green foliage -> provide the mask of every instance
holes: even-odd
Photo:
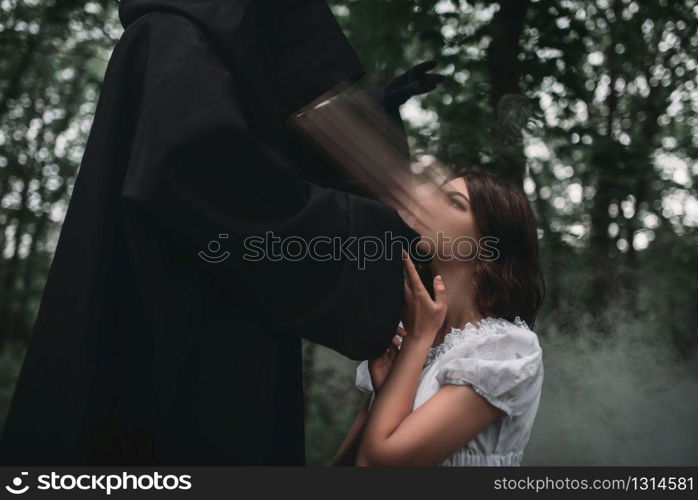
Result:
[[[472,167],[492,171],[522,186],[536,211],[548,293],[536,329],[552,356],[589,341],[590,354],[573,365],[551,363],[553,377],[563,381],[599,356],[613,360],[621,351],[593,351],[594,343],[617,337],[628,340],[633,332],[647,333],[678,353],[679,360],[691,360],[698,345],[696,296],[698,203],[696,189],[698,134],[698,3],[694,0],[641,2],[637,0],[437,0],[332,0],[330,4],[368,72],[360,86],[381,86],[421,60],[436,59],[447,78],[436,92],[413,98],[402,107],[415,157],[428,152],[453,169]],[[113,0],[81,2],[11,0],[0,4],[0,370],[0,415],[6,408],[31,328],[91,123],[107,61],[121,30]],[[320,346],[309,354],[307,428],[308,464],[328,464],[353,420],[362,396],[352,389],[355,364]],[[560,384],[550,386],[552,396],[542,407],[543,412],[574,403]],[[609,369],[608,377],[638,376],[636,363]],[[670,383],[677,379],[660,366],[652,366],[656,379]],[[569,384],[580,391],[594,391],[604,384]],[[608,408],[609,418],[627,419],[629,415]],[[551,449],[542,437],[532,450]],[[531,461],[549,464],[542,450]],[[683,416],[692,416],[695,407],[682,406]]]

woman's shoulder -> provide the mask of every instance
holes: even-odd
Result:
[[[502,350],[502,346],[507,346],[520,353],[533,353],[541,350],[537,335],[521,317],[517,316],[511,321],[501,317],[486,317],[474,323],[468,322],[461,328],[453,328],[444,338],[443,342],[437,346],[430,349],[429,359],[435,359],[447,354],[455,355],[464,354],[470,356],[475,354],[484,356],[495,355]]]
[[[511,322],[503,318],[486,318],[475,325],[469,324],[463,329],[454,329],[439,347],[434,367],[433,375],[440,386],[447,384],[470,385],[482,396],[495,406],[501,408],[509,415],[517,415],[523,413],[536,399],[541,389],[543,373],[542,366],[542,353],[537,336],[524,321],[517,317]]]
[[[530,328],[528,324],[518,316],[517,316],[511,321],[501,318],[497,318],[497,327],[499,331],[506,335],[508,339],[521,345],[522,346],[537,350],[541,349],[538,336],[536,332]]]

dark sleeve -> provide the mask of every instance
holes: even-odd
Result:
[[[331,156],[314,142],[301,128],[288,126],[288,144],[296,169],[301,177],[312,181],[324,186],[338,189],[372,199],[378,199],[375,193],[362,180],[352,177],[347,170],[341,168]],[[311,114],[327,112],[332,113],[332,108],[339,102],[353,99],[357,95],[363,98],[383,114],[375,113],[375,117],[382,117],[382,126],[376,126],[374,133],[382,134],[395,147],[404,163],[403,168],[408,171],[410,164],[410,150],[406,132],[399,108],[392,109],[386,106],[383,87],[372,87],[366,90],[348,90],[333,100],[325,104],[320,108],[310,111]]]
[[[377,201],[320,186],[300,178],[297,172],[253,130],[242,109],[239,83],[220,62],[202,36],[183,36],[173,45],[152,39],[144,72],[143,95],[122,193],[129,208],[149,215],[170,238],[184,257],[182,264],[202,267],[230,296],[239,295],[241,286],[248,290],[262,310],[261,318],[275,334],[300,336],[333,349],[356,361],[380,355],[390,343],[401,315],[404,298],[401,247],[407,240],[415,244],[420,235],[405,223],[394,208]],[[227,257],[216,263],[204,261],[198,252],[207,251],[212,240],[219,240]],[[286,254],[298,257],[278,259],[283,245],[277,244],[277,252],[269,252],[270,235],[286,243]],[[297,242],[317,242],[316,248],[330,258],[317,259]],[[362,262],[360,248],[375,254],[378,240],[383,242],[378,254]],[[335,237],[334,255],[328,254],[331,239]]]

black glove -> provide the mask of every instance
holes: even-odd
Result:
[[[445,80],[445,76],[437,73],[426,73],[435,67],[437,63],[435,60],[429,60],[416,65],[401,75],[397,77],[383,89],[384,97],[384,106],[389,112],[393,113],[405,102],[412,96],[425,93],[435,89],[437,84]]]

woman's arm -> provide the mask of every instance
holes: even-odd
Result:
[[[366,398],[359,411],[345,439],[340,447],[331,464],[333,466],[354,466],[356,462],[356,456],[366,420],[369,412],[370,402],[370,398]]]
[[[420,466],[436,466],[460,449],[481,432],[495,419],[506,414],[503,410],[492,405],[468,385],[446,384],[414,411],[404,416],[400,408],[389,406],[391,386],[386,385],[381,396],[377,396],[364,427],[355,464],[357,466],[395,466],[399,465]],[[395,377],[392,387],[393,396],[409,395],[408,387]],[[389,435],[384,433],[398,419],[402,419],[397,427]],[[379,403],[383,396],[383,404]]]
[[[417,386],[424,362],[430,346],[429,337],[420,338],[407,335],[403,340],[401,348],[392,368],[383,384],[381,393],[376,395],[371,413],[367,418],[362,434],[359,449],[357,453],[357,465],[368,465],[371,456],[375,456],[406,417],[411,413]]]
[[[371,381],[371,387],[376,396],[379,392],[384,381],[391,369],[400,347],[401,343],[401,338],[406,335],[406,331],[402,328],[398,327],[397,335],[394,336],[391,344],[381,356],[368,360],[368,369]],[[355,465],[356,455],[364,426],[371,404],[371,399],[368,398],[360,410],[348,434],[337,453],[331,465]]]
[[[481,432],[496,418],[506,413],[494,406],[477,393],[470,386],[447,384],[413,412],[412,408],[420,375],[429,345],[408,335],[403,341],[403,345],[392,369],[375,399],[359,437],[360,441],[356,455],[355,466],[415,465],[432,466],[441,463]]]
[[[495,418],[503,411],[492,405],[468,386],[447,384],[413,413],[412,408],[424,362],[437,330],[442,323],[445,312],[445,287],[440,276],[436,276],[434,282],[435,300],[431,300],[408,256],[403,252],[407,270],[406,295],[406,315],[411,332],[403,339],[402,345],[390,371],[374,401],[367,419],[357,454],[356,465],[435,465],[444,460],[480,432]]]

